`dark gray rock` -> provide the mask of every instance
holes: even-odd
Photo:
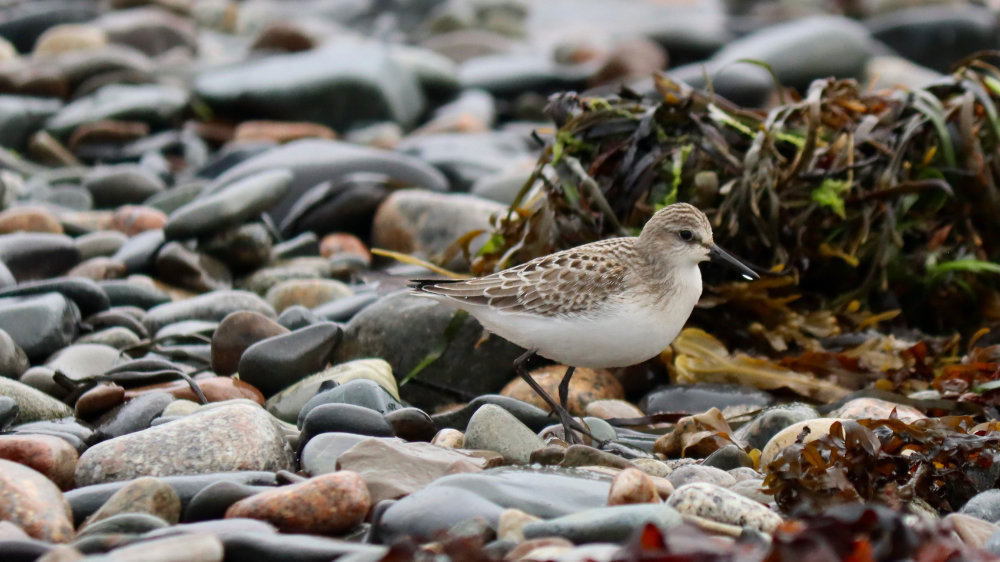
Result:
[[[81,315],[75,304],[59,293],[47,293],[35,296],[6,298],[0,299],[0,329],[5,330],[19,347],[24,350],[30,360],[39,361],[72,342],[76,336]]]
[[[162,413],[165,407],[174,401],[174,397],[166,392],[147,392],[135,397],[105,413],[95,424],[99,438],[106,439],[118,437],[139,431],[148,428],[153,420]]]
[[[0,235],[0,259],[19,282],[35,279],[47,278],[67,271],[81,261],[81,256],[72,239],[68,236],[57,234],[20,232],[11,234]]]
[[[315,407],[304,417],[301,434],[299,441],[301,447],[308,443],[310,439],[320,434],[332,432],[347,433],[377,437],[391,437],[395,435],[391,426],[380,413],[365,407],[342,403],[322,404]]]
[[[132,306],[147,310],[159,305],[171,302],[170,295],[153,287],[123,280],[108,280],[97,283],[106,294],[112,307],[125,306]]]
[[[167,303],[155,307],[149,310],[144,323],[149,332],[154,334],[161,328],[167,325],[178,321],[195,319],[220,321],[233,312],[241,310],[247,310],[259,313],[273,319],[276,315],[272,307],[255,294],[243,291],[218,291],[179,301]]]
[[[65,106],[47,122],[46,129],[56,135],[68,134],[80,126],[92,122],[107,119],[131,121],[141,121],[157,127],[165,126],[178,116],[188,102],[188,92],[175,86],[159,85],[128,85],[112,84],[102,88],[91,95],[78,99]]]
[[[111,306],[107,295],[97,283],[86,278],[70,277],[62,277],[21,283],[14,287],[0,289],[0,298],[36,295],[47,293],[58,293],[71,300],[78,308],[82,316],[88,316],[106,310]]]
[[[328,322],[320,322],[289,333],[270,337],[252,345],[243,353],[239,363],[238,370],[241,379],[259,389],[266,396],[270,396],[308,376],[321,370],[327,363],[333,350],[341,340],[343,329],[339,324]]]
[[[166,240],[163,229],[154,229],[145,231],[129,238],[111,258],[124,264],[128,273],[135,273],[146,269],[152,262],[157,252]]]
[[[159,193],[166,189],[165,183],[157,175],[138,165],[123,164],[111,166],[99,166],[89,171],[83,180],[83,186],[91,193],[95,208],[114,208],[127,204],[138,204]]]
[[[62,102],[57,99],[9,95],[0,95],[0,146],[18,151],[24,150],[31,135],[41,129],[46,120],[56,113],[62,106]]]
[[[196,237],[218,232],[239,225],[249,219],[256,217],[282,199],[288,188],[293,176],[288,170],[276,169],[260,172],[234,181],[207,195],[196,199],[172,212],[164,229],[167,239],[175,239]]]
[[[24,351],[5,330],[0,329],[0,376],[16,379],[22,375],[30,366],[30,362]]]
[[[176,286],[198,293],[202,293],[218,290],[227,290],[232,288],[232,275],[227,266],[215,258],[193,250],[177,242],[167,242],[158,251],[152,267],[153,271],[157,278]]]
[[[662,530],[682,524],[682,516],[676,509],[663,504],[636,504],[603,507],[586,510],[552,519],[526,523],[523,529],[524,534],[527,539],[555,536],[562,537],[578,544],[597,542],[623,542],[632,537],[636,530],[648,523],[652,523]]]
[[[785,404],[766,409],[758,414],[748,423],[736,430],[734,436],[740,443],[746,443],[749,447],[762,450],[769,440],[781,430],[796,423],[820,417],[819,413],[811,405],[801,404]]]
[[[351,404],[368,408],[385,415],[403,408],[403,405],[376,382],[368,379],[355,379],[319,392],[303,406],[299,413],[298,426],[301,428],[305,418],[312,409],[320,405],[340,403]]]

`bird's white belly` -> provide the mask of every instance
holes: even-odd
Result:
[[[683,327],[696,301],[696,296],[690,303],[673,301],[664,310],[638,304],[622,305],[595,318],[576,317],[568,318],[543,318],[520,314],[512,314],[480,309],[474,314],[486,329],[527,349],[535,349],[539,355],[567,365],[595,368],[621,367],[635,364],[656,356],[670,344]]]

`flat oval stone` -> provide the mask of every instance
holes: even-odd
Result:
[[[713,484],[698,482],[678,487],[670,496],[667,503],[681,513],[694,515],[718,522],[742,527],[746,526],[765,533],[772,533],[777,526],[782,523],[782,518],[767,507],[750,499]]]
[[[108,257],[112,255],[128,240],[128,236],[116,230],[101,230],[87,233],[74,238],[74,242],[81,254],[81,259],[84,260],[99,256]]]
[[[775,406],[767,409],[754,416],[752,420],[735,431],[734,437],[737,442],[746,443],[750,447],[762,450],[770,439],[784,428],[796,423],[821,417],[815,408],[807,404],[794,403]]]
[[[152,262],[158,250],[166,240],[163,229],[154,229],[142,232],[129,238],[112,257],[112,259],[124,264],[128,272],[137,272],[146,269]]]
[[[484,449],[494,451],[502,455],[507,462],[513,464],[529,464],[531,452],[544,446],[542,439],[534,432],[506,410],[493,404],[485,404],[473,414],[465,431],[466,446],[473,449]]]
[[[313,437],[319,434],[330,432],[340,432],[379,437],[394,437],[393,428],[380,413],[364,407],[340,403],[342,404],[322,404],[313,408],[303,420],[300,440],[300,444],[304,445]]]
[[[426,412],[417,408],[405,407],[385,414],[385,420],[389,422],[397,436],[408,441],[422,441],[429,442],[436,436],[437,428],[432,419]]]
[[[0,259],[7,267],[18,281],[46,278],[63,273],[79,263],[82,257],[72,238],[59,234],[18,232],[9,234],[0,235]]]
[[[227,290],[232,288],[232,275],[226,265],[212,257],[192,250],[176,242],[167,242],[158,251],[153,263],[153,271],[157,278],[163,281],[187,290],[200,293],[219,290]]]
[[[98,166],[90,170],[83,179],[83,187],[90,191],[93,198],[95,208],[113,208],[128,204],[140,204],[150,197],[166,189],[165,183],[155,174],[141,166],[129,164],[121,164],[110,166]]]
[[[465,429],[473,416],[483,405],[492,404],[500,407],[506,410],[535,432],[539,432],[552,423],[554,419],[544,410],[533,405],[507,396],[486,394],[475,398],[462,408],[431,416],[438,427],[445,427]]]
[[[13,399],[17,406],[17,414],[13,421],[17,423],[26,423],[41,420],[57,419],[72,415],[72,410],[65,404],[49,395],[18,381],[12,380],[5,377],[0,377],[0,396],[5,396]]]
[[[57,437],[45,435],[0,435],[0,458],[28,466],[43,475],[64,490],[72,488],[75,468],[78,457],[77,451],[64,440]]]
[[[148,392],[137,396],[116,407],[102,416],[95,424],[98,435],[101,439],[107,439],[119,437],[143,430],[149,427],[153,419],[160,415],[165,407],[174,400],[173,396],[165,392]]]
[[[114,560],[160,560],[181,558],[186,561],[195,562],[222,562],[225,552],[221,539],[211,534],[199,534],[186,533],[178,535],[151,540],[141,541],[114,549],[107,556]]]
[[[114,383],[100,383],[82,394],[76,401],[74,407],[76,415],[80,418],[87,419],[95,417],[124,402],[125,398],[125,389]]]
[[[179,301],[163,304],[150,309],[144,321],[146,327],[150,333],[155,333],[168,324],[183,320],[195,319],[221,321],[230,313],[241,310],[254,311],[270,318],[276,317],[273,308],[256,295],[245,291],[217,291]]]
[[[294,258],[272,263],[266,267],[259,269],[247,277],[242,284],[246,289],[264,296],[271,288],[283,282],[291,280],[329,278],[333,276],[333,267],[328,259],[312,256]]]
[[[360,379],[368,379],[377,382],[394,398],[398,398],[398,392],[391,368],[383,359],[360,359],[333,366],[318,373],[305,378],[268,399],[267,409],[280,419],[289,422],[296,422],[300,411],[306,403],[316,395],[327,381],[343,384],[351,380]]]
[[[75,544],[80,545],[83,537],[96,537],[102,535],[139,535],[151,531],[168,527],[169,523],[162,518],[149,513],[137,512],[130,513],[119,513],[106,517],[80,528]]]
[[[226,517],[245,517],[267,521],[286,533],[336,534],[347,531],[361,523],[371,507],[371,499],[364,481],[357,473],[346,470],[314,477],[305,481],[255,495],[233,504],[226,512]]]
[[[303,306],[294,305],[285,309],[278,317],[277,322],[281,325],[290,330],[302,328],[322,321],[319,317]]]
[[[279,283],[270,288],[264,297],[279,313],[290,306],[297,305],[313,308],[328,302],[348,297],[353,294],[350,288],[342,282],[330,279],[305,279],[301,280],[290,280]]]
[[[59,293],[71,300],[76,304],[82,316],[88,316],[94,313],[106,310],[110,307],[110,302],[105,292],[94,282],[88,279],[64,277],[22,283],[10,288],[0,289],[0,298],[33,295],[48,293]]]
[[[212,336],[212,370],[219,375],[229,375],[237,371],[241,355],[252,345],[267,338],[282,334],[286,334],[290,331],[267,316],[251,311],[237,311],[226,316],[219,324]]]
[[[158,209],[141,205],[123,205],[115,209],[107,226],[131,237],[146,231],[162,229],[166,226],[167,215]]]
[[[72,380],[80,380],[87,377],[102,373],[125,361],[119,350],[109,346],[97,344],[74,344],[60,350],[54,354],[46,361],[45,366],[54,371],[60,371]]]
[[[159,476],[216,472],[221,469],[236,470],[294,470],[294,465],[291,448],[268,414],[261,409],[241,404],[223,406],[188,416],[176,421],[106,441],[93,446],[82,455],[77,467],[76,483],[81,486],[104,482],[130,479],[142,475]],[[226,443],[224,448],[217,447],[217,443]]]
[[[108,280],[97,283],[107,295],[111,306],[135,306],[146,310],[171,301],[170,295],[151,286],[146,286],[130,281]]]
[[[52,212],[43,207],[22,206],[5,209],[0,214],[0,234],[7,234],[15,232],[39,232],[57,234],[63,234],[64,229]]]
[[[5,499],[0,504],[0,520],[11,521],[20,527],[31,537],[53,543],[66,543],[73,538],[74,532],[70,507],[57,486],[43,475],[28,467],[11,461],[0,459],[0,495]]]
[[[261,390],[266,396],[270,396],[299,381],[308,375],[317,372],[327,364],[332,351],[340,341],[343,331],[339,324],[329,322],[316,324],[285,334],[271,337],[255,343],[244,352],[239,363],[238,370],[241,378]]]
[[[187,522],[204,521],[223,518],[228,508],[233,504],[241,500],[269,489],[269,487],[253,486],[227,481],[220,481],[207,486],[192,498],[184,512],[183,520]]]
[[[342,403],[365,407],[376,411],[383,415],[402,409],[403,405],[377,383],[368,379],[355,379],[319,392],[301,407],[297,422],[300,428],[303,421],[310,411],[317,406],[324,404]],[[428,418],[429,422],[433,425],[432,421]]]
[[[264,405],[264,398],[260,391],[249,384],[238,379],[226,376],[215,376],[205,377],[199,376],[194,379],[204,395],[209,402],[216,402],[234,399],[244,399],[249,400],[260,405]],[[177,381],[169,382],[129,389],[123,394],[127,398],[136,397],[144,393],[159,392],[168,393],[176,399],[195,401],[199,399],[186,381],[179,380]]]
[[[623,542],[633,535],[636,529],[647,523],[653,523],[662,530],[679,525],[683,522],[681,514],[674,508],[661,504],[637,504],[612,506],[586,510],[553,519],[528,523],[523,526],[524,537],[529,538],[556,536],[563,537],[575,543],[604,542]]]
[[[187,105],[189,97],[187,90],[174,86],[147,84],[138,85],[110,84],[87,96],[79,98],[65,106],[46,123],[46,129],[58,137],[69,134],[79,126],[101,120],[142,121],[154,126],[165,126]]]
[[[256,532],[228,533],[225,538],[227,556],[232,556],[234,560],[261,560],[316,561],[335,560],[341,557],[357,556],[359,560],[380,560],[389,553],[388,547],[379,545],[361,544],[351,541],[304,534],[271,534]]]
[[[693,414],[699,414],[713,407],[719,408],[727,416],[759,410],[772,404],[775,400],[769,393],[752,387],[732,384],[700,384],[696,385],[673,385],[652,391],[640,401],[639,408],[649,414],[663,412]]]
[[[121,326],[114,326],[96,331],[78,338],[75,342],[83,344],[90,343],[104,345],[112,347],[116,349],[123,350],[138,345],[141,341],[140,337],[133,331]]]
[[[181,504],[180,499],[174,489],[160,479],[149,477],[141,477],[128,482],[125,486],[118,490],[95,512],[88,517],[80,527],[80,531],[100,521],[124,513],[143,513],[153,515],[171,524],[178,522],[181,510]]]
[[[70,300],[58,293],[46,293],[42,295],[23,297],[0,298],[0,328],[7,332],[32,361],[38,361],[67,345],[76,337],[80,315],[78,308]]]
[[[207,196],[198,198],[171,213],[164,231],[168,239],[190,238],[200,236],[234,227],[258,215],[272,206],[283,197],[291,182],[293,174],[286,170],[278,169],[265,171],[237,180],[232,183]]]

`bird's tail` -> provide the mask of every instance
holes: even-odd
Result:
[[[446,284],[455,283],[462,281],[458,279],[413,279],[409,281],[408,287],[418,292],[423,291],[427,287]]]

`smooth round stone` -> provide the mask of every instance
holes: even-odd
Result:
[[[165,243],[165,236],[162,229],[154,229],[145,231],[129,238],[112,257],[113,260],[124,264],[128,272],[135,272],[144,270],[151,264],[158,250]]]
[[[0,289],[0,298],[35,295],[49,293],[59,293],[74,302],[80,310],[81,315],[86,316],[108,309],[110,305],[107,295],[95,282],[87,279],[63,277],[44,280],[21,283],[14,287]]]
[[[428,442],[432,440],[437,432],[437,428],[430,416],[422,410],[415,408],[402,408],[385,414],[385,419],[392,427],[395,435],[408,441],[421,441]]]
[[[531,404],[512,398],[500,395],[482,395],[475,398],[465,406],[459,409],[431,416],[438,427],[465,428],[474,414],[485,404],[491,404],[496,405],[506,410],[534,431],[539,432],[551,424],[554,419],[546,411]]]
[[[314,452],[310,454],[312,474],[328,473],[338,470],[348,470],[359,474],[364,480],[371,495],[373,504],[388,499],[398,499],[420,490],[439,478],[452,474],[478,472],[487,467],[500,464],[501,458],[488,459],[451,449],[445,449],[426,443],[409,443],[396,439],[364,439],[338,456],[320,455]]]
[[[266,408],[279,419],[289,422],[296,422],[299,413],[306,403],[316,395],[327,381],[343,384],[351,380],[362,379],[372,380],[378,383],[394,398],[398,398],[398,392],[391,368],[383,359],[361,359],[333,366],[303,379],[268,399]]]
[[[71,238],[61,234],[19,232],[15,233],[0,235],[0,259],[18,281],[47,278],[63,273],[79,263],[82,256]]]
[[[114,230],[101,230],[84,234],[75,238],[74,242],[81,255],[81,260],[85,260],[96,257],[108,257],[116,253],[129,238],[121,232]]]
[[[226,316],[219,324],[212,336],[212,370],[219,375],[228,375],[236,372],[242,355],[252,344],[277,335],[286,334],[290,331],[269,317],[250,311],[237,311]]]
[[[666,478],[677,488],[690,483],[707,483],[723,487],[728,487],[736,482],[735,478],[724,470],[719,468],[702,464],[691,464],[679,467],[672,471]]]
[[[624,390],[620,382],[609,371],[602,369],[577,368],[570,382],[567,406],[570,413],[578,416],[583,414],[587,405],[595,400],[624,399]],[[530,371],[532,378],[551,396],[559,396],[558,388],[566,370],[566,365],[550,365]],[[537,395],[521,377],[516,377],[501,390],[500,394],[518,399],[542,408],[547,407],[543,399]]]
[[[30,367],[30,363],[26,354],[17,344],[6,331],[0,329],[0,376],[15,379],[19,377]]]
[[[220,538],[210,534],[201,534],[186,533],[157,539],[140,541],[122,547],[116,548],[105,556],[113,561],[146,560],[175,560],[179,558],[189,562],[220,562],[224,559],[225,550]]]
[[[146,310],[172,301],[168,294],[153,287],[130,281],[106,280],[98,283],[102,289],[107,294],[112,307],[123,306],[134,306]]]
[[[46,293],[41,295],[24,297],[0,298],[0,328],[7,332],[18,346],[26,353],[30,360],[37,361],[46,357],[70,343],[76,336],[80,315],[78,308],[70,300],[58,293]]]
[[[149,392],[135,397],[114,408],[102,416],[95,424],[99,436],[103,439],[114,438],[140,431],[149,427],[153,419],[160,415],[165,407],[174,400],[173,396],[165,392]]]
[[[210,194],[196,199],[172,212],[164,229],[167,239],[176,239],[203,236],[237,226],[268,209],[284,196],[293,178],[292,173],[287,170],[278,169],[261,172],[238,180]]]
[[[68,504],[57,486],[42,474],[16,462],[0,459],[0,495],[5,499],[0,504],[0,520],[10,521],[21,527],[30,537],[53,543],[64,543],[70,541],[74,534],[71,512]]]
[[[767,443],[776,433],[793,424],[820,417],[816,409],[806,404],[796,403],[775,406],[767,409],[758,414],[748,423],[736,430],[734,437],[737,442],[747,443],[750,448],[763,449]]]
[[[121,350],[133,347],[139,344],[142,340],[132,331],[124,327],[115,326],[85,335],[77,339],[75,343],[84,344],[96,344],[109,346]]]
[[[279,313],[290,306],[297,305],[313,308],[333,300],[349,297],[353,294],[350,288],[342,282],[330,279],[301,279],[284,281],[272,286],[266,293],[265,300],[275,308]]]
[[[189,99],[188,91],[175,86],[146,84],[138,85],[110,84],[89,95],[79,98],[63,107],[46,123],[46,130],[60,137],[67,135],[80,126],[102,120],[142,121],[154,126],[164,126],[174,119],[187,104]]]
[[[63,227],[53,213],[44,207],[22,206],[5,209],[0,213],[0,234],[6,234],[23,231],[28,232],[37,232],[57,234],[63,234]]]
[[[221,232],[207,239],[199,242],[199,250],[221,261],[236,271],[254,270],[266,264],[271,257],[273,246],[271,234],[263,224],[256,222],[242,225],[236,228]]]
[[[329,260],[317,257],[300,257],[274,263],[253,273],[243,281],[243,285],[246,289],[264,296],[272,288],[284,282],[294,280],[308,280],[332,277],[333,267]]]
[[[493,404],[485,404],[479,408],[470,420],[465,432],[467,448],[492,450],[502,455],[505,461],[512,464],[526,464],[530,462],[531,452],[544,446],[542,439],[514,416],[506,410]]]
[[[143,339],[148,338],[149,334],[141,321],[144,316],[142,309],[123,306],[119,306],[90,316],[84,319],[84,323],[92,329],[97,330],[113,327],[121,327],[126,329]]]
[[[85,537],[94,537],[106,534],[140,535],[150,531],[169,527],[170,523],[153,514],[141,512],[127,512],[110,515],[90,523],[86,523],[79,529],[76,544]]]
[[[107,257],[101,257],[99,256],[85,260],[68,271],[65,276],[71,278],[79,278],[88,279],[94,281],[101,281],[107,279],[115,279],[124,276],[126,271],[124,264]]]
[[[0,431],[6,431],[10,425],[12,425],[19,412],[18,404],[13,398],[4,395],[0,395]]]
[[[647,523],[652,523],[662,530],[682,524],[682,516],[675,508],[661,504],[641,504],[639,505],[623,505],[595,508],[553,519],[526,523],[523,528],[524,536],[530,538],[553,536],[560,536],[579,544],[591,542],[623,542],[633,535],[636,529]]]
[[[121,386],[114,383],[100,383],[82,394],[76,401],[74,408],[78,418],[85,419],[89,419],[99,415],[114,407],[123,403],[125,399],[125,389]]]
[[[962,514],[971,516],[994,523],[1000,522],[1000,489],[988,489],[977,494],[967,501],[958,512]]]
[[[563,457],[559,464],[565,467],[600,466],[608,466],[613,468],[622,469],[630,468],[632,465],[625,459],[617,455],[584,445],[572,445],[561,452]]]
[[[313,315],[328,321],[347,322],[362,310],[379,299],[379,295],[374,292],[364,292],[355,294],[351,296],[338,299],[321,305],[315,308],[311,311]]]
[[[368,306],[351,319],[345,330],[344,337],[331,359],[334,363],[368,357],[381,357],[391,365],[393,372],[402,376],[411,371],[442,345],[445,332],[456,311],[440,305],[430,299],[399,292],[387,296]],[[481,344],[482,327],[471,315],[461,323],[448,344],[445,353],[421,370],[418,377],[428,385],[407,385],[403,390],[403,399],[426,411],[432,411],[438,406],[453,402],[455,394],[432,390],[436,388],[453,389],[457,394],[475,396],[495,392],[514,376],[513,361],[524,352],[521,348],[498,337],[491,337]]]
[[[195,84],[195,93],[208,104],[216,115],[244,118],[250,117],[318,123],[339,130],[346,130],[359,124],[380,121],[392,121],[407,127],[412,126],[424,109],[424,99],[415,75],[395,62],[390,50],[375,42],[353,43],[349,45],[338,44],[299,53],[270,56],[236,66],[202,72]]]
[[[248,292],[232,290],[234,291],[218,291],[179,301],[164,304],[151,308],[144,320],[144,324],[150,333],[155,333],[164,326],[182,320],[189,320],[193,319],[221,321],[230,313],[241,310],[256,312],[273,319],[276,315],[273,308],[256,295]]]
[[[381,414],[371,409],[353,405],[341,403],[337,404],[324,404],[316,406],[304,418],[301,431],[300,444],[306,444],[313,437],[320,434],[330,432],[339,432],[378,437],[390,437],[394,436],[392,427]]]
[[[744,413],[761,409],[772,404],[775,400],[769,393],[748,386],[725,384],[699,384],[697,385],[673,385],[655,390],[643,397],[639,404],[639,408],[649,414],[664,412],[690,414],[699,414],[713,407],[719,408],[727,418],[737,413]]]
[[[614,477],[608,497],[608,505],[621,505],[651,503],[660,503],[660,495],[652,478],[644,472],[636,468],[627,468]]]
[[[78,457],[77,451],[64,440],[57,437],[46,435],[0,435],[0,458],[28,466],[43,475],[64,490],[72,488],[75,467]]]
[[[98,522],[120,514],[129,513],[141,513],[153,515],[170,524],[177,523],[180,517],[181,507],[180,499],[174,489],[160,479],[149,477],[140,477],[129,482],[117,491],[95,512],[86,518],[80,529],[88,528]]]
[[[219,481],[207,486],[196,494],[191,500],[183,514],[183,520],[187,522],[204,521],[224,518],[227,510],[232,504],[266,490],[271,487],[253,486],[227,481]]]
[[[346,403],[371,409],[383,415],[402,409],[403,405],[376,382],[368,379],[354,379],[327,389],[322,389],[302,406],[299,412],[297,423],[301,427],[303,421],[312,409],[323,404]]]
[[[357,473],[346,470],[314,477],[308,480],[261,493],[233,504],[226,512],[226,517],[245,517],[267,521],[284,533],[337,534],[351,529],[363,521],[371,506],[371,499],[364,481]]]
[[[155,476],[208,473],[223,470],[292,470],[294,466],[291,448],[268,414],[259,408],[238,404],[225,406],[192,415],[173,422],[99,443],[86,451],[77,466],[76,483],[81,486],[104,482],[129,479],[144,475]],[[216,447],[216,443],[227,443],[225,448]]]
[[[316,315],[308,309],[299,305],[294,305],[284,309],[278,317],[277,322],[289,330],[295,330],[323,321],[320,317]]]
[[[176,242],[168,242],[160,248],[153,262],[153,270],[157,278],[171,284],[191,291],[200,293],[212,291],[232,289],[232,275],[226,265],[212,257],[192,250]]]
[[[504,467],[471,474],[456,474],[439,478],[424,488],[390,505],[373,525],[373,539],[381,543],[391,542],[396,538],[408,535],[419,538],[430,538],[464,520],[479,517],[496,527],[502,510],[515,507],[534,516],[551,519],[593,508],[604,507],[610,487],[610,477],[573,469],[546,468],[538,469]]]
[[[763,470],[787,447],[795,443],[804,428],[808,427],[809,429],[802,442],[807,443],[829,434],[834,423],[847,420],[835,418],[817,418],[796,423],[786,427],[774,435],[762,449],[758,466]]]
[[[29,96],[7,95],[0,95],[0,146],[19,151],[23,151],[27,144],[29,137],[40,129],[46,120],[56,113],[62,106],[62,102],[58,99]]]
[[[252,471],[238,471],[179,476],[167,476],[158,478],[172,487],[180,499],[183,510],[198,493],[208,486],[218,482],[231,482],[243,485],[260,486],[273,486],[277,484],[274,472]],[[79,524],[88,516],[96,511],[111,497],[118,491],[129,484],[129,481],[105,483],[79,487],[66,493],[66,499],[70,502],[73,512],[74,521]]]
[[[129,204],[140,204],[150,197],[166,189],[165,183],[155,174],[140,166],[128,164],[110,166],[99,166],[90,170],[83,178],[83,185],[92,195],[95,208],[113,208]]]
[[[286,334],[274,336],[260,341],[250,346],[243,354],[239,362],[238,369],[241,378],[261,390],[266,396],[270,396],[320,370],[327,364],[332,351],[340,341],[343,331],[340,325],[330,322],[322,322]]]
[[[167,220],[167,215],[158,209],[141,205],[124,205],[116,208],[112,214],[108,226],[116,231],[122,232],[128,236],[134,236],[146,231],[163,229]]]
[[[927,418],[920,410],[912,406],[894,403],[889,401],[870,397],[864,397],[851,400],[826,415],[830,417],[854,419],[888,419],[894,411],[900,420],[908,423]]]
[[[464,433],[452,428],[443,428],[437,432],[430,442],[433,444],[441,447],[450,448],[464,448],[465,442],[465,438]]]
[[[499,203],[464,194],[445,194],[420,190],[401,190],[393,193],[379,207],[372,222],[372,246],[425,257],[441,255],[458,239],[471,231],[482,230],[483,234],[469,242],[469,250],[473,255],[490,239],[487,233],[491,231],[491,217],[504,215],[506,207]],[[443,266],[455,269],[468,266],[464,257],[456,257]]]
[[[59,350],[46,361],[45,366],[52,370],[61,372],[71,379],[77,381],[94,375],[103,373],[123,362],[128,358],[123,358],[119,350],[112,347],[98,344],[75,344]]]
[[[23,383],[0,376],[0,396],[5,396],[14,400],[17,405],[17,414],[15,418],[15,423],[26,423],[41,420],[57,419],[72,415],[72,410],[65,404],[49,395]]]
[[[817,16],[769,26],[731,42],[713,56],[712,60],[721,63],[733,63],[743,59],[750,59],[766,63],[783,85],[804,89],[812,80],[830,75],[844,78],[861,76],[865,64],[870,57],[877,53],[878,45],[862,24],[846,18],[834,16]]]
[[[703,462],[703,466],[712,467],[727,471],[740,467],[746,467],[753,468],[753,461],[749,455],[740,447],[736,445],[726,445],[710,454]]]
[[[312,476],[327,473],[336,472],[339,468],[337,463],[340,456],[344,453],[360,443],[373,438],[369,436],[354,433],[336,432],[325,432],[317,435],[308,441],[301,449],[301,464],[303,471]]]
[[[156,5],[129,9],[121,9],[104,13],[98,18],[93,23],[106,33],[113,43],[131,46],[152,57],[176,50],[196,51],[198,39],[194,21],[169,11],[169,4],[162,7]]]
[[[108,36],[100,29],[92,25],[84,24],[61,24],[46,29],[38,38],[35,44],[33,52],[36,55],[50,56],[72,51],[103,46],[108,43]]]
[[[697,482],[677,487],[666,502],[682,514],[694,515],[718,522],[743,527],[749,527],[765,533],[772,533],[778,525],[782,523],[782,518],[765,506],[717,485],[703,482]]]
[[[416,186],[437,191],[447,191],[449,182],[438,170],[416,158],[394,152],[361,146],[350,143],[317,139],[302,139],[268,150],[233,167],[214,180],[208,191],[215,191],[235,180],[266,170],[284,168],[293,171],[294,178],[286,196],[269,213],[276,222],[281,223],[292,208],[307,191],[323,182],[341,183],[343,179],[368,172],[373,172],[386,176],[391,184]],[[365,221],[366,226],[371,222]]]

